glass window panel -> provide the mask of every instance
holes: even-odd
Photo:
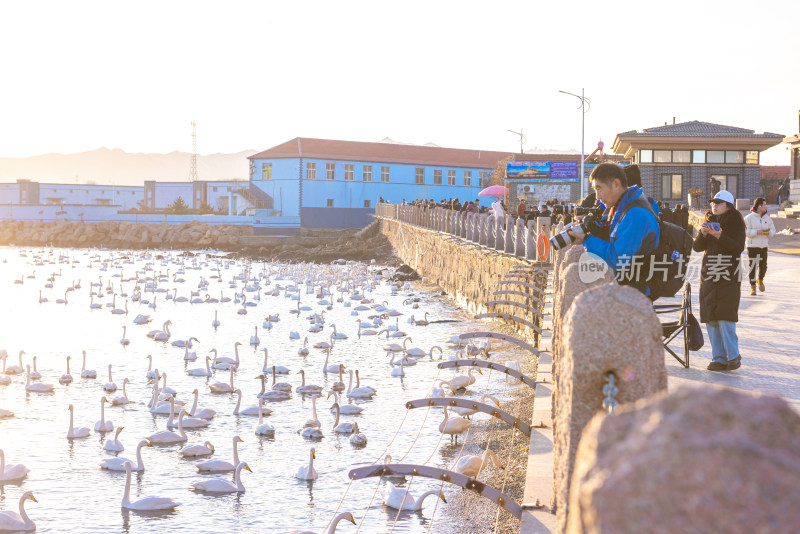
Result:
[[[682,175],[672,175],[672,194],[671,199],[682,199]]]
[[[370,165],[365,165],[363,168],[363,181],[366,182],[371,182],[372,180],[372,166]]]
[[[655,150],[654,153],[654,159],[653,157],[655,163],[666,163],[671,162],[671,151],[667,150]]]
[[[679,151],[673,151],[672,156],[672,161],[678,163],[690,163],[690,150],[681,150]]]
[[[464,185],[467,186],[471,186],[471,177],[472,175],[471,171],[464,171]]]
[[[442,170],[438,169],[434,169],[434,185],[442,185]]]
[[[759,162],[759,151],[747,151],[746,154],[746,164],[753,164],[757,165]]]
[[[643,163],[652,163],[653,161],[653,151],[651,150],[640,150],[640,162]]]
[[[725,163],[725,151],[707,151],[707,163]]]
[[[743,151],[725,151],[725,163],[741,164],[745,163],[744,162],[744,156]]]
[[[671,198],[671,179],[670,175],[662,175],[662,187],[661,198],[666,199]]]
[[[456,171],[454,170],[448,170],[448,185],[452,186],[456,185]]]
[[[704,150],[694,150],[693,153],[693,163],[698,164],[702,164],[706,163],[706,151]]]

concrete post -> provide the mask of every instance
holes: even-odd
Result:
[[[515,246],[515,257],[524,257],[525,255],[526,240],[525,239],[525,221],[521,218],[517,218],[515,226],[515,234],[514,238]]]
[[[489,239],[488,230],[488,222],[486,214],[478,214],[479,240],[479,244],[483,246],[488,246]]]

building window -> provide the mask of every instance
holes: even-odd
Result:
[[[715,164],[720,163],[725,163],[725,151],[713,151],[709,150],[707,153],[707,163]]]
[[[334,200],[332,199],[327,199],[327,207],[330,208],[334,207]]]
[[[731,192],[735,198],[737,197],[738,181],[738,175],[713,175],[710,177],[720,183],[720,190],[725,190]]]
[[[705,164],[706,162],[706,151],[704,150],[693,150],[692,156],[693,160],[693,163],[698,164]]]
[[[654,163],[667,163],[671,162],[671,151],[667,150],[655,150],[653,159]]]
[[[653,150],[646,149],[648,150],[640,150],[639,153],[639,159],[641,163],[652,163],[653,161]]]
[[[744,164],[744,155],[743,151],[725,151],[725,163],[734,164]]]
[[[315,180],[316,178],[316,163],[312,162],[308,162],[306,165],[306,179],[309,180]]]
[[[370,165],[366,165],[363,167],[362,180],[365,182],[371,182],[372,180],[372,166]]]
[[[331,162],[327,163],[326,164],[326,180],[334,180],[335,178],[335,163],[329,163]]]
[[[667,200],[680,200],[682,197],[682,175],[678,174],[664,174],[662,177],[662,199]]]
[[[463,181],[463,185],[466,186],[471,186],[471,171],[464,171]]]
[[[424,172],[424,168],[415,168],[415,184],[420,185],[421,185],[425,183]]]
[[[390,170],[389,166],[382,166],[381,169],[381,182],[386,183],[388,183],[390,179]]]
[[[687,150],[681,150],[677,151],[672,151],[672,162],[677,163],[691,163],[691,151]]]
[[[486,187],[488,184],[489,180],[488,171],[480,171],[479,176],[479,186],[482,187]]]
[[[367,209],[371,208],[371,201],[369,200],[364,200],[364,208],[368,208]]]
[[[453,186],[457,185],[456,184],[456,171],[454,170],[448,170],[448,185]]]
[[[354,179],[354,165],[352,164],[346,164],[344,165],[345,171],[345,181],[353,181]]]
[[[442,185],[442,170],[440,169],[435,169],[434,172],[434,177],[433,184],[436,185]]]
[[[746,158],[745,163],[748,164],[758,165],[759,163],[759,152],[757,151],[747,151],[746,154]]]
[[[272,163],[263,163],[262,166],[262,180],[272,180]]]

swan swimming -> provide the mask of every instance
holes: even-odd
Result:
[[[125,488],[121,504],[122,508],[139,511],[148,511],[171,510],[180,505],[181,503],[175,501],[171,498],[159,497],[146,497],[133,502],[129,501],[130,493],[131,475],[132,467],[130,462],[125,462],[126,479]]]
[[[295,475],[296,478],[302,480],[315,480],[319,477],[313,465],[315,458],[315,448],[311,447],[310,451],[308,464],[301,465],[298,469]]]
[[[136,450],[136,463],[125,457],[104,458],[100,463],[100,468],[103,469],[117,471],[124,471],[126,462],[130,464],[133,471],[144,471],[145,468],[141,454],[143,446],[152,447],[151,443],[146,439],[139,441]]]
[[[246,462],[242,462],[237,465],[235,472],[235,484],[229,481],[221,478],[217,478],[193,483],[192,486],[197,490],[212,493],[232,493],[245,491],[241,478],[241,471],[244,469],[250,472],[253,472]]]
[[[39,503],[34,496],[32,491],[27,491],[20,496],[19,505],[19,514],[9,510],[0,511],[0,531],[32,531],[36,530],[36,525],[28,516],[24,509],[24,504],[26,500],[30,500]]]
[[[222,472],[233,471],[236,465],[239,465],[238,447],[238,443],[245,441],[238,436],[233,436],[233,463],[222,460],[213,459],[202,462],[196,465],[199,472]]]

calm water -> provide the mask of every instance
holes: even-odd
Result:
[[[0,444],[8,464],[24,463],[31,471],[23,483],[0,486],[0,509],[17,509],[20,493],[33,489],[40,504],[28,502],[25,507],[40,532],[230,532],[284,532],[299,528],[323,532],[346,490],[340,511],[352,511],[358,523],[367,514],[359,532],[389,532],[397,514],[381,504],[377,478],[357,481],[348,487],[347,473],[352,467],[378,462],[405,417],[402,428],[387,451],[397,460],[449,467],[460,449],[439,438],[440,410],[405,410],[404,401],[427,396],[435,378],[451,378],[456,372],[440,370],[429,360],[407,368],[405,378],[390,377],[391,366],[382,349],[386,336],[356,338],[357,319],[377,314],[373,310],[351,315],[358,301],[348,308],[336,301],[340,293],[323,297],[334,302],[322,333],[308,334],[310,310],[291,315],[298,302],[286,296],[261,295],[260,303],[241,316],[233,295],[246,284],[238,279],[235,291],[228,284],[245,269],[242,262],[170,256],[163,260],[131,253],[63,249],[4,249],[0,250],[0,287],[2,291],[0,347],[8,352],[8,365],[18,365],[18,352],[23,349],[25,365],[36,355],[43,382],[56,386],[52,394],[25,393],[25,373],[0,388],[0,407],[14,411],[17,417],[0,420]],[[194,465],[206,458],[189,461],[178,456],[180,445],[142,449],[146,471],[132,478],[131,501],[149,495],[172,497],[183,504],[175,512],[153,516],[120,511],[125,474],[100,470],[99,461],[114,454],[103,451],[103,444],[114,435],[94,432],[109,363],[119,389],[127,376],[129,405],[106,408],[106,417],[124,429],[120,435],[125,457],[134,458],[139,440],[166,427],[166,416],[152,415],[147,406],[151,393],[146,375],[149,354],[155,366],[168,374],[167,383],[190,408],[194,388],[200,391],[200,406],[218,411],[208,428],[187,431],[189,445],[210,441],[217,448],[213,458],[232,461],[232,436],[240,434],[239,455],[254,471],[243,473],[244,493],[215,496],[192,491],[191,483],[217,476],[232,480],[232,473],[202,475]],[[233,416],[236,395],[211,395],[208,384],[228,380],[229,371],[217,371],[210,379],[188,376],[185,369],[203,367],[203,357],[216,347],[220,356],[233,356],[234,342],[240,342],[241,363],[234,382],[244,393],[242,408],[257,404],[264,347],[269,348],[270,364],[286,366],[293,372],[278,379],[299,386],[299,369],[305,369],[307,381],[330,389],[335,376],[321,373],[326,354],[310,345],[328,339],[333,322],[349,339],[335,342],[330,363],[360,370],[362,382],[379,390],[373,400],[354,400],[366,408],[360,416],[343,415],[343,421],[356,421],[369,441],[365,448],[353,448],[348,435],[333,433],[332,399],[317,401],[324,439],[310,442],[296,433],[311,416],[311,400],[293,392],[291,401],[267,403],[274,412],[264,420],[277,428],[273,439],[254,435],[257,417]],[[446,342],[451,335],[473,330],[478,326],[450,302],[437,295],[419,293],[419,310],[403,303],[412,291],[393,292],[383,281],[365,296],[402,312],[398,327],[412,336],[414,345],[426,349],[441,344],[447,358],[455,352]],[[194,304],[166,299],[166,293],[142,292],[142,299],[157,297],[157,309],[128,300],[128,315],[111,315],[106,287],[110,280],[115,292],[133,294],[135,282],[123,280],[170,270],[169,281],[158,286],[188,298],[203,276],[210,284],[200,295],[231,297],[231,302]],[[455,512],[441,502],[434,517],[435,499],[428,499],[422,513],[403,512],[393,531],[426,532],[433,515],[433,533],[450,531],[444,518]],[[509,387],[501,377],[484,374],[466,395],[478,397],[485,391],[502,397]],[[295,479],[297,468],[307,463],[310,447],[316,447],[317,481],[307,482]],[[93,429],[88,439],[66,440],[70,403],[75,406],[75,424]],[[170,344],[190,336],[198,338],[196,361],[185,362],[183,349]],[[144,335],[171,319],[172,336],[168,342],[155,342]],[[462,322],[414,326],[407,322],[412,312],[419,318],[427,310],[430,320],[457,319]],[[317,267],[345,279],[367,266]],[[300,283],[301,304],[319,312],[325,309]],[[259,282],[265,290],[294,284],[273,274]],[[97,370],[98,379],[80,379],[82,350],[88,354],[87,368]],[[72,385],[59,385],[67,354],[71,356]],[[439,485],[417,478],[410,488],[415,495]],[[256,277],[279,266],[253,262],[250,272]],[[281,315],[270,331],[261,329],[266,313]],[[82,287],[68,293],[68,305],[54,303],[79,279]],[[103,309],[90,309],[90,292],[98,290]],[[153,322],[140,326],[132,323],[137,314],[152,314]],[[302,358],[297,351],[307,335],[311,354]],[[261,342],[257,349],[248,344],[256,325]],[[338,532],[356,532],[356,526],[341,522]],[[121,346],[122,326],[127,326],[128,346]],[[116,308],[125,308],[125,299],[117,295]],[[211,328],[216,310],[222,326]],[[301,340],[290,340],[290,331],[299,331]],[[52,289],[43,287],[55,271]],[[185,282],[171,281],[178,270]],[[102,276],[102,288],[90,286]],[[222,278],[211,279],[219,266]],[[445,487],[446,494],[457,492],[458,488]],[[39,290],[49,302],[39,303]]]

